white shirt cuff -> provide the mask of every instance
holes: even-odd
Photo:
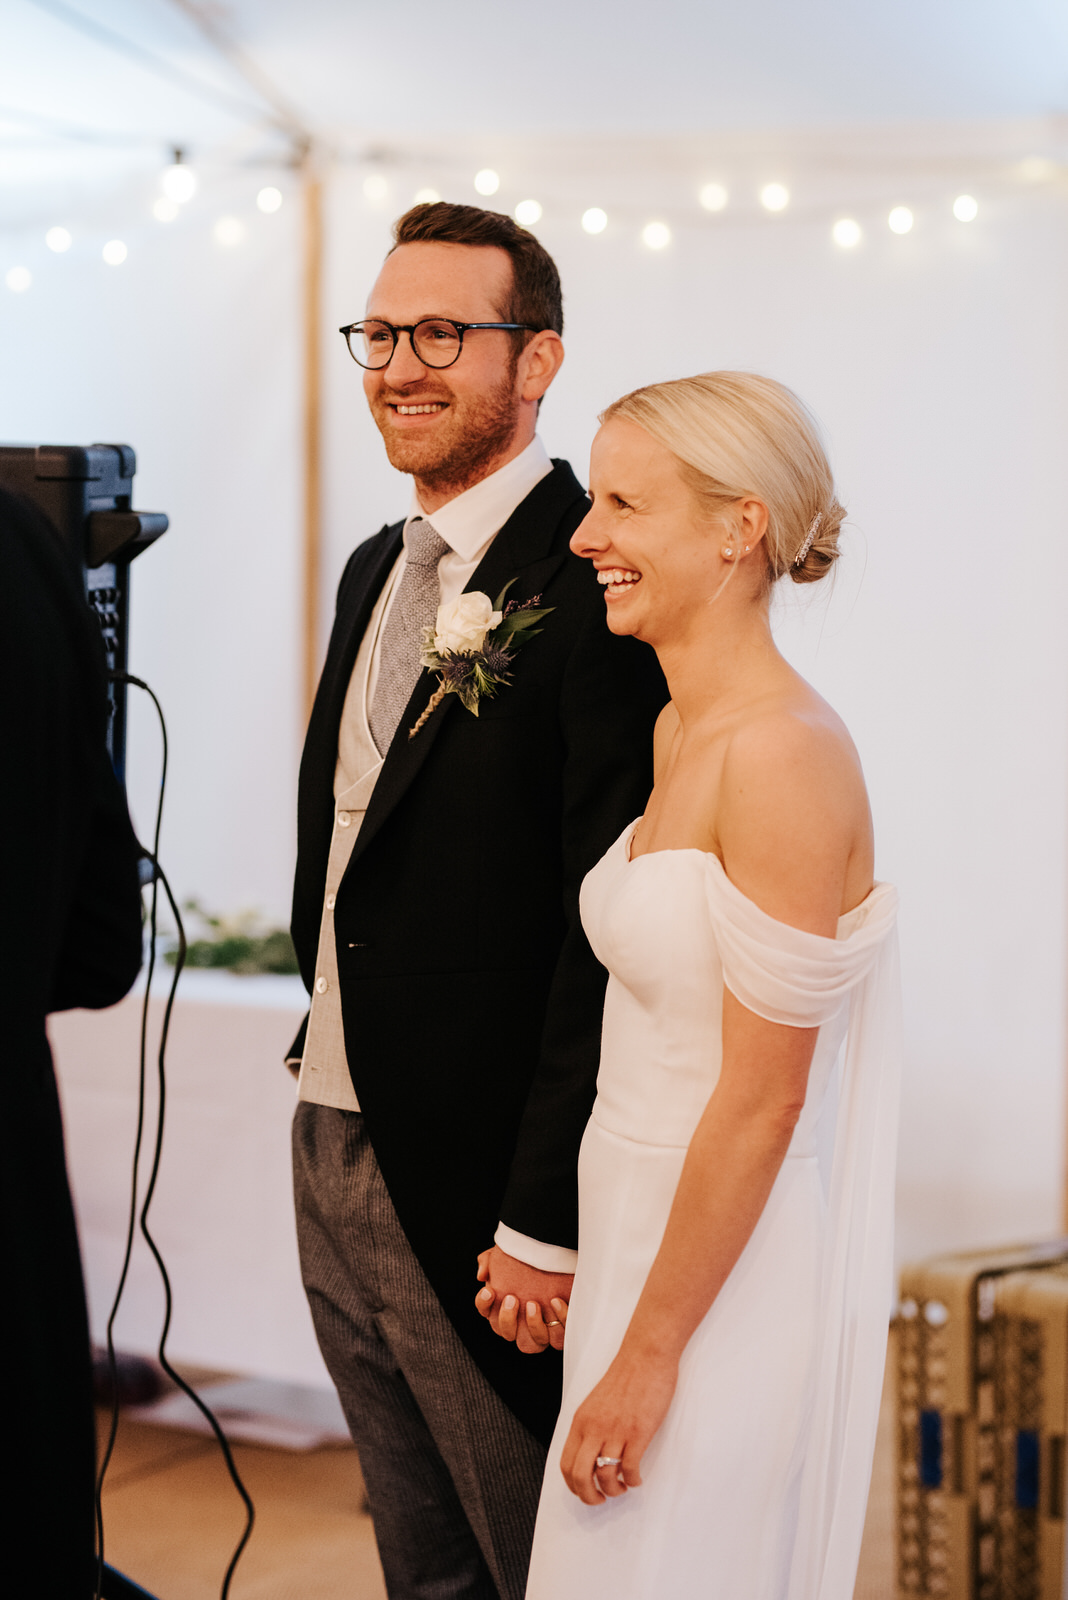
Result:
[[[501,1222],[496,1229],[494,1241],[502,1250],[524,1263],[541,1271],[560,1274],[574,1274],[577,1266],[578,1254],[576,1250],[540,1241],[519,1233]]]

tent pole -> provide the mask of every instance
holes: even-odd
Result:
[[[304,478],[302,560],[303,613],[302,618],[302,711],[306,721],[310,713],[317,683],[319,647],[319,599],[321,560],[322,460],[321,347],[322,281],[322,180],[313,154],[309,152],[303,164],[304,239],[303,286],[303,456]]]

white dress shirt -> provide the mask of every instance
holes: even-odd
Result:
[[[382,633],[405,567],[409,524],[424,516],[449,547],[438,563],[440,603],[448,602],[462,593],[498,531],[540,480],[552,471],[552,462],[537,435],[517,457],[428,516],[422,509],[413,486],[412,504],[404,528],[403,547],[375,605],[354,664],[341,717],[334,785],[335,819],[328,862],[311,1009],[298,1082],[298,1098],[351,1111],[359,1111],[347,1057],[341,1011],[333,914],[336,897],[383,763],[371,736],[368,715],[378,678]],[[573,1272],[577,1252],[520,1235],[501,1223],[494,1241],[510,1254],[544,1271]]]

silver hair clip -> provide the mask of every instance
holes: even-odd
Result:
[[[793,564],[795,568],[802,566],[811,548],[823,518],[823,511],[817,511],[808,529],[806,536]]]

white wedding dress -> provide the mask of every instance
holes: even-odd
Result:
[[[597,1098],[581,1150],[579,1264],[566,1328],[563,1409],[548,1459],[526,1600],[851,1600],[867,1499],[891,1307],[893,1189],[901,1034],[893,888],[881,884],[839,923],[836,940],[802,932],[766,915],[731,883],[717,857],[692,849],[655,852],[629,860],[633,824],[584,880],[582,918],[594,950],[609,971]],[[643,1487],[589,1508],[567,1491],[558,1463],[574,1411],[604,1373],[617,1350],[660,1243],[688,1144],[719,1075],[723,984],[749,1009],[779,1024],[820,1028],[804,1111],[760,1221],[719,1295],[686,1347],[674,1401],[642,1464]]]

